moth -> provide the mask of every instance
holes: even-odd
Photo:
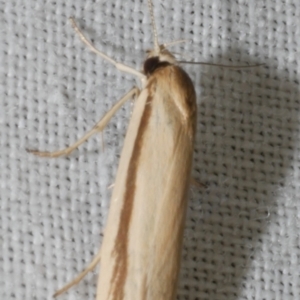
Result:
[[[101,249],[90,265],[78,277],[55,294],[57,296],[78,282],[100,262],[100,272],[97,290],[97,300],[174,300],[176,294],[187,205],[187,193],[191,178],[191,170],[196,127],[196,96],[193,84],[187,73],[181,68],[173,55],[167,48],[167,44],[159,45],[157,35],[152,2],[148,0],[151,17],[154,41],[154,49],[149,51],[141,72],[119,63],[97,50],[86,38],[71,18],[72,25],[83,42],[94,52],[113,64],[118,69],[135,75],[140,79],[142,88],[135,87],[119,100],[103,118],[84,136],[68,148],[53,152],[28,151],[36,155],[46,157],[56,157],[70,153],[94,134],[102,131],[118,109],[131,98],[135,98],[133,111],[125,139],[112,194],[110,208]]]

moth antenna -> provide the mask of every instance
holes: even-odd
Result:
[[[264,63],[252,65],[227,65],[221,64],[207,63],[203,62],[185,61],[177,61],[178,63],[189,64],[200,65],[213,66],[217,67],[233,69],[238,70],[242,69],[253,68],[262,66],[266,65]]]
[[[154,43],[154,48],[155,52],[159,53],[160,51],[160,47],[159,47],[157,31],[155,23],[153,8],[153,4],[151,0],[148,0],[148,6],[150,14],[151,20],[152,28]]]
[[[177,44],[188,42],[191,40],[183,39],[179,39],[181,40],[177,40],[173,41],[163,44],[164,47],[167,48],[173,46]]]

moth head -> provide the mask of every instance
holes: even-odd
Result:
[[[158,57],[160,62],[168,62],[171,64],[175,64],[176,62],[175,56],[166,48],[166,44],[161,44],[163,45],[159,45],[158,49],[148,50],[147,53],[147,59],[154,57]]]
[[[147,57],[144,63],[144,73],[148,76],[150,76],[156,69],[169,65],[176,64],[176,60],[174,56],[171,52],[166,49],[165,45],[160,45],[158,49],[151,50],[147,51]]]

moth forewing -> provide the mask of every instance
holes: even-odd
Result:
[[[125,140],[118,171],[102,247],[100,274],[98,283],[97,300],[130,300],[134,299],[143,300],[171,300],[175,298],[182,242],[183,227],[185,218],[187,199],[186,195],[190,177],[196,120],[196,104],[194,88],[187,74],[178,66],[169,64],[161,66],[157,64],[148,79],[146,87],[141,93],[136,102]]]

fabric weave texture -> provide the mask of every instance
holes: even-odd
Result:
[[[182,60],[231,65],[265,65],[248,69],[182,64],[194,83],[197,94],[198,114],[198,126],[194,156],[193,177],[206,184],[206,188],[191,187],[182,256],[182,266],[178,291],[178,300],[291,300],[300,299],[300,207],[300,113],[299,109],[300,5],[298,0],[270,0],[252,1],[236,0],[162,1],[154,0],[154,12],[160,43],[181,39],[188,40],[169,49]],[[104,132],[92,138],[69,156],[55,159],[39,158],[28,153],[25,149],[54,150],[61,149],[75,141],[96,123],[122,95],[137,83],[133,76],[120,72],[88,49],[76,35],[67,18],[73,16],[84,33],[99,49],[116,60],[140,70],[147,50],[152,48],[152,35],[147,1],[95,0],[38,1],[0,0],[0,209],[0,300],[50,300],[54,292],[68,282],[86,267],[100,248],[112,191],[108,187],[113,183],[132,106],[130,102],[124,105],[108,125]],[[98,267],[78,285],[58,299],[95,299]]]

